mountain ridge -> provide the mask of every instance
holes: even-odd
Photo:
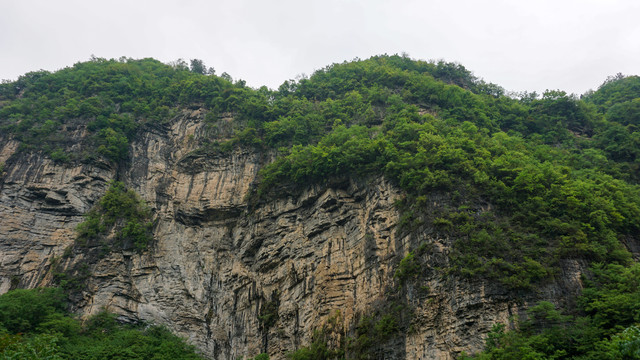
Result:
[[[1,84],[0,115],[3,174],[0,183],[2,257],[1,290],[68,284],[75,277],[80,288],[70,288],[73,308],[86,316],[106,306],[123,320],[159,322],[187,338],[208,356],[223,360],[266,352],[274,359],[318,341],[335,350],[334,357],[455,358],[484,349],[484,338],[498,322],[518,329],[511,316],[527,317],[527,308],[545,300],[567,310],[574,307],[595,262],[632,267],[638,260],[640,197],[637,184],[635,77],[613,79],[582,100],[558,91],[512,99],[497,86],[479,81],[461,65],[418,61],[398,56],[378,56],[371,59],[333,65],[295,83],[287,82],[276,91],[248,88],[241,82],[196,72],[184,65],[173,67],[151,60],[93,60],[53,74],[31,73],[13,83]],[[149,206],[153,220],[148,244],[136,250],[132,239],[141,231],[128,217],[103,224],[105,231],[87,237],[88,248],[78,242],[77,228],[115,182],[122,182]],[[314,335],[314,329],[325,329],[322,336]]]

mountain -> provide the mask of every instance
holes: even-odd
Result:
[[[266,353],[273,359],[341,358],[454,359],[473,354],[480,358],[519,358],[523,353],[561,358],[622,353],[638,345],[639,301],[640,211],[638,106],[640,77],[617,75],[581,98],[558,91],[506,95],[502,87],[479,80],[460,64],[411,60],[407,57],[385,55],[328,66],[308,78],[285,82],[276,90],[250,88],[226,74],[218,77],[199,60],[168,65],[152,59],[93,59],[56,72],[36,71],[0,85],[0,293],[43,287],[61,287],[73,312],[86,320],[107,309],[121,322],[165,325],[211,359],[238,359]]]

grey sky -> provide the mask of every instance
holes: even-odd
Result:
[[[512,91],[558,89],[579,94],[602,83],[607,76],[621,72],[628,75],[640,73],[640,0],[454,0],[392,1],[334,0],[312,1],[296,0],[174,1],[102,0],[0,0],[0,79],[14,79],[26,72],[40,69],[55,70],[89,59],[91,55],[108,58],[125,56],[134,58],[153,57],[165,62],[179,59],[201,59],[220,74],[224,71],[254,87],[265,85],[274,89],[284,81],[303,73],[307,74],[332,63],[386,53],[390,54],[405,52],[415,59],[440,59],[459,62],[478,76]]]

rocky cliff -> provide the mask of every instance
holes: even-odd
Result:
[[[533,300],[545,299],[557,302],[569,293],[578,294],[584,265],[577,261],[563,263],[560,275],[536,294],[514,296],[495,284],[444,276],[438,269],[445,267],[452,239],[440,238],[426,227],[408,233],[396,230],[400,215],[394,203],[404,195],[382,177],[346,180],[292,191],[281,191],[277,198],[250,204],[249,195],[259,169],[273,157],[248,148],[212,155],[193,153],[206,130],[201,111],[185,111],[166,124],[145,127],[131,145],[129,160],[116,166],[101,162],[58,164],[41,154],[18,150],[18,143],[8,138],[0,138],[0,163],[6,163],[0,184],[0,294],[12,289],[54,285],[55,269],[77,269],[83,265],[85,286],[74,299],[77,312],[85,317],[104,308],[119,314],[122,321],[144,321],[166,325],[214,359],[235,359],[267,352],[275,360],[311,341],[314,331],[331,323],[338,336],[349,334],[361,318],[380,308],[392,298],[403,306],[400,312],[407,315],[408,330],[388,340],[376,352],[378,358],[452,359],[462,351],[472,352],[482,348],[485,336],[495,322],[508,323]],[[153,243],[142,253],[127,250],[110,252],[97,257],[73,248],[76,227],[86,213],[105,192],[113,178],[124,182],[145,200],[154,213]],[[427,244],[423,257],[426,267],[420,281],[402,286],[393,275],[401,259],[420,244]],[[66,130],[79,145],[86,134],[82,126]]]

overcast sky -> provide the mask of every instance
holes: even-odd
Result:
[[[220,73],[226,72],[254,87],[265,85],[275,89],[284,81],[302,74],[309,74],[332,63],[381,54],[407,53],[414,59],[441,59],[459,62],[479,77],[502,86],[510,91],[558,89],[577,94],[596,88],[609,76],[620,72],[627,75],[640,75],[640,0],[427,0],[418,1],[346,0],[247,0],[219,1],[183,0],[179,1],[147,0],[0,0],[0,79],[15,79],[26,72],[42,69],[53,71],[94,56],[108,58],[130,57],[134,58],[153,57],[165,62],[179,59],[200,59]]]

